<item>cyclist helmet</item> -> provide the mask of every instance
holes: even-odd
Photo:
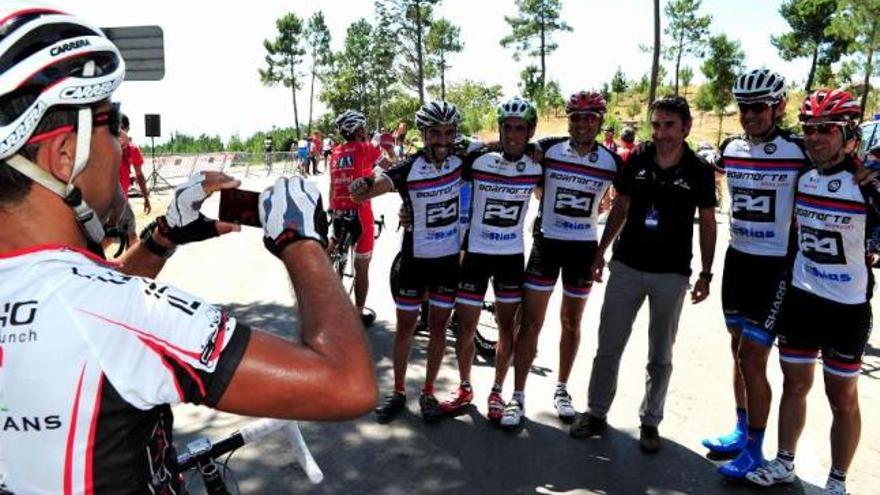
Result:
[[[819,118],[828,121],[834,121],[850,123],[856,123],[861,115],[861,108],[859,102],[848,92],[842,90],[823,88],[815,91],[808,95],[804,100],[799,113],[799,120],[806,121],[810,119]]]
[[[103,228],[91,208],[82,200],[74,182],[83,171],[89,158],[93,115],[92,105],[109,98],[125,77],[125,64],[116,46],[96,27],[76,17],[55,9],[35,4],[13,1],[0,5],[0,159],[19,172],[66,199],[72,205],[83,228],[91,240],[98,242],[103,236]],[[60,105],[78,112],[77,129],[77,144],[73,170],[67,185],[41,172],[35,165],[18,154],[33,136],[46,113]]]
[[[757,69],[743,74],[738,77],[733,87],[733,93],[735,98],[738,103],[746,103],[767,102],[778,103],[786,98],[785,81],[784,77],[777,73],[766,69]]]
[[[461,120],[460,113],[455,105],[445,101],[440,100],[427,103],[418,110],[415,115],[415,122],[418,129],[422,131],[430,127],[441,125],[453,125],[457,126]]]
[[[350,135],[357,131],[360,128],[365,128],[367,123],[365,116],[361,113],[354,110],[347,110],[336,118],[334,122],[335,127],[342,133],[345,135]]]
[[[511,117],[520,118],[530,124],[535,124],[537,121],[537,112],[532,103],[525,99],[518,97],[513,97],[497,107],[497,120],[499,123],[503,120]]]
[[[595,113],[603,117],[607,109],[605,98],[601,93],[594,91],[581,91],[571,95],[566,105],[566,113],[569,114],[581,112],[586,112]]]

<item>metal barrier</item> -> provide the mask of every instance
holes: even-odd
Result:
[[[291,175],[299,172],[300,160],[295,152],[252,153],[234,152],[217,152],[213,153],[189,154],[158,154],[154,158],[146,158],[143,168],[144,176],[151,178],[149,185],[151,190],[155,190],[160,185],[159,181],[165,182],[169,185],[175,185],[184,182],[192,175],[206,171],[216,171],[230,173],[239,173],[243,171],[245,177],[252,174],[257,175]]]

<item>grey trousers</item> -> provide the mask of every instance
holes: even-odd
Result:
[[[620,360],[632,331],[634,321],[646,297],[649,303],[649,352],[646,370],[646,391],[639,411],[642,425],[656,426],[661,422],[672,368],[672,352],[684,299],[688,288],[688,277],[675,273],[652,273],[636,270],[618,261],[611,261],[609,265],[610,274],[607,284],[598,333],[598,348],[593,363],[588,392],[588,413],[599,418],[606,417],[616,393]]]

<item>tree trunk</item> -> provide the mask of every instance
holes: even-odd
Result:
[[[811,66],[806,83],[805,91],[808,94],[812,92],[812,86],[814,79],[817,64],[819,49],[819,45],[817,42],[813,51]]]
[[[679,40],[678,52],[677,54],[675,68],[675,78],[674,89],[675,95],[679,95],[679,79],[680,63],[682,55],[683,49],[682,42],[683,44],[683,33]]]
[[[871,34],[868,40],[867,55],[867,59],[865,67],[864,90],[861,101],[861,113],[860,120],[864,118],[868,96],[870,92],[870,78],[873,71],[873,54],[877,48],[876,35],[877,37],[878,22],[875,21],[872,26]]]
[[[441,51],[440,58],[440,71],[441,93],[441,100],[446,100],[445,81],[445,72],[446,68],[445,59],[445,53]]]
[[[718,112],[719,119],[719,123],[717,136],[716,143],[716,147],[719,147],[721,142],[722,136],[722,128],[724,113],[724,109],[720,109],[719,114]]]
[[[298,118],[298,110],[296,96],[296,84],[295,65],[291,63],[290,68],[292,97],[294,112],[294,121],[296,134],[298,141],[300,138],[300,130]]]
[[[314,90],[317,69],[314,65],[312,69],[310,89],[309,114],[307,126],[307,134],[311,134],[311,128],[313,116]]]
[[[546,75],[546,23],[544,13],[544,1],[542,0],[540,10],[540,43],[541,65],[540,86],[543,93],[545,87]]]
[[[654,101],[656,95],[657,83],[659,68],[660,42],[660,0],[654,0],[654,44],[652,65],[651,78],[648,99],[648,113],[650,113],[650,108]]]
[[[417,49],[418,89],[420,104],[424,106],[424,71],[422,31],[422,19],[421,2],[418,0],[415,3],[416,12],[415,17],[416,21]]]

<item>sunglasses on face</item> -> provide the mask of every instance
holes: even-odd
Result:
[[[599,117],[592,113],[573,113],[569,115],[569,120],[572,122],[589,122],[598,121]]]
[[[745,114],[750,112],[756,114],[762,113],[769,109],[771,105],[766,102],[758,102],[756,103],[739,103],[738,107],[741,114]]]
[[[835,129],[841,128],[844,125],[837,123],[818,123],[816,124],[802,124],[802,131],[805,136],[810,136],[817,132],[821,135],[828,135],[833,133]]]
[[[113,102],[108,110],[101,112],[96,112],[93,114],[92,125],[94,127],[107,126],[110,134],[116,137],[119,137],[121,124],[121,111],[119,102]]]

